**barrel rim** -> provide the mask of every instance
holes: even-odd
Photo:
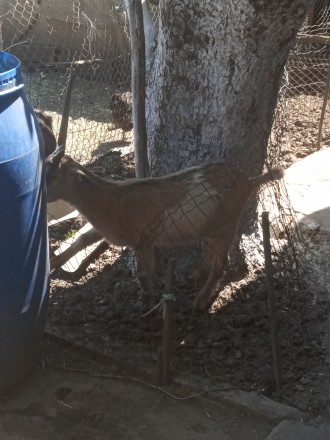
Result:
[[[12,88],[18,85],[21,81],[21,63],[19,59],[13,55],[3,51],[0,51],[0,66],[3,66],[4,68],[8,67],[8,69],[0,73],[0,93]]]

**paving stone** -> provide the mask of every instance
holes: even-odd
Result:
[[[305,424],[288,420],[284,420],[278,424],[272,432],[267,436],[265,440],[330,440],[330,434],[327,433],[318,428],[313,427]]]
[[[306,416],[304,413],[295,408],[278,402],[259,395],[253,392],[247,392],[240,390],[236,390],[228,392],[222,392],[216,393],[220,398],[228,400],[263,416],[273,420],[280,420],[287,419],[300,420]]]

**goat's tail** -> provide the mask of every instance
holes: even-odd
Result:
[[[263,174],[256,177],[249,178],[249,181],[253,188],[257,188],[261,186],[270,182],[282,179],[284,175],[284,171],[281,167],[276,167]]]

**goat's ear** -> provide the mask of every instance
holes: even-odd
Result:
[[[82,171],[78,169],[74,169],[72,174],[75,179],[79,181],[82,181],[84,179],[85,175]]]
[[[60,162],[63,157],[65,153],[65,147],[63,146],[58,146],[54,152],[46,159],[46,161],[56,167],[59,167]]]

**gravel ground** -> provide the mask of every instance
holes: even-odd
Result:
[[[270,327],[261,238],[256,238],[251,251],[259,254],[252,264],[249,276],[244,279],[222,286],[221,294],[206,314],[191,313],[190,306],[199,286],[190,283],[179,272],[175,282],[176,302],[174,308],[171,355],[171,368],[174,375],[188,370],[203,376],[217,379],[245,390],[253,390],[272,398],[278,398],[274,379]],[[134,364],[138,358],[156,371],[157,352],[162,341],[162,314],[157,310],[146,318],[142,318],[138,287],[134,274],[134,265],[128,252],[110,247],[88,267],[86,274],[78,279],[61,271],[52,274],[51,303],[47,328],[50,333],[115,359],[119,348],[128,364]],[[274,249],[273,255],[275,267],[275,291],[277,299],[279,326],[279,341],[282,355],[283,389],[282,400],[303,410],[316,414],[322,413],[328,404],[328,397],[323,391],[323,382],[327,366],[325,362],[326,350],[323,339],[329,305],[327,299],[317,299],[305,290],[294,264],[284,269],[282,264],[287,256],[287,244],[284,239],[281,246]],[[288,100],[287,132],[283,133],[286,143],[280,153],[280,162],[286,167],[316,150],[315,138],[318,127],[311,116],[322,104],[322,100],[314,96],[313,105],[307,105],[301,96]],[[104,156],[89,165],[90,169],[102,176],[111,175],[115,178],[125,178],[134,175],[133,154],[121,155],[117,152],[107,150]],[[82,223],[76,221],[63,223],[60,230],[50,229],[51,245],[55,249],[64,236],[79,228]],[[159,263],[159,273],[156,277],[155,284],[159,299],[164,289],[164,267]],[[302,118],[294,117],[299,107],[303,107]],[[116,146],[128,146],[117,141]]]

